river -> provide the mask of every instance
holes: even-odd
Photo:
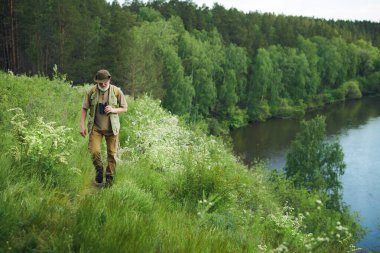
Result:
[[[341,179],[343,187],[343,200],[350,208],[351,212],[357,212],[360,216],[360,222],[368,231],[366,236],[356,245],[368,251],[380,252],[380,96],[330,105],[320,110],[311,112],[306,115],[307,119],[319,114],[326,116],[326,125],[327,138],[332,139],[338,138],[345,155],[344,160],[347,166],[344,174]],[[273,119],[263,123],[257,123],[232,131],[232,136],[235,153],[248,165],[255,160],[264,160],[270,169],[282,170],[286,162],[286,154],[292,141],[295,137],[300,128],[299,120]]]

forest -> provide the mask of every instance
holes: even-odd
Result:
[[[47,1],[1,0],[0,68],[18,74],[35,74],[52,76],[55,65],[60,73],[65,73],[74,85],[93,82],[94,73],[101,68],[109,69],[113,77],[113,82],[134,98],[147,93],[160,100],[166,109],[191,121],[205,120],[212,134],[219,134],[223,129],[240,127],[254,121],[263,121],[272,117],[302,117],[307,109],[342,100],[359,98],[364,95],[371,95],[380,93],[380,24],[368,21],[327,20],[308,17],[276,15],[269,13],[252,12],[246,13],[216,4],[211,8],[196,5],[191,1],[169,1],[157,0],[146,3],[138,1],[128,1],[122,6],[115,2],[109,4],[105,0],[63,1],[51,0]]]

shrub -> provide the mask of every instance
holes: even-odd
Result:
[[[353,99],[357,99],[362,97],[362,95],[361,91],[359,87],[359,82],[356,80],[352,80],[344,83],[336,90],[336,99],[338,100]]]
[[[228,135],[229,128],[229,124],[227,121],[219,120],[215,118],[209,118],[208,120],[207,118],[208,128],[208,132],[213,135],[216,136],[224,136]]]
[[[380,71],[379,71],[372,73],[365,78],[364,77],[360,79],[360,88],[364,94],[379,94],[380,92]]]
[[[238,107],[233,107],[229,112],[230,122],[230,126],[233,128],[239,128],[244,126],[247,125],[248,120],[247,109],[242,109]]]
[[[23,111],[19,108],[9,109],[10,112],[15,113],[11,120],[11,124],[13,125],[13,133],[17,143],[10,150],[11,156],[14,160],[16,165],[26,169],[34,168],[37,173],[44,176],[53,174],[57,166],[68,164],[69,148],[74,142],[74,141],[68,133],[72,130],[63,126],[54,126],[57,125],[53,122],[45,123],[42,118],[38,118],[36,125],[29,126]],[[72,172],[79,173],[76,169],[72,169]]]
[[[249,113],[250,119],[250,120],[254,121],[255,120],[262,122],[271,117],[270,108],[270,107],[267,100],[263,100],[258,103],[260,104],[255,105],[253,109],[251,109]]]
[[[282,118],[301,118],[305,115],[306,105],[307,104],[304,104],[302,100],[298,101],[297,106],[292,103],[290,103],[288,99],[281,99],[277,104],[272,106],[271,110],[271,114],[275,117]]]

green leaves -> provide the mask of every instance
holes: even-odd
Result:
[[[45,123],[42,118],[39,117],[35,125],[29,126],[23,111],[19,108],[9,109],[9,112],[15,113],[11,121],[14,135],[18,143],[11,148],[11,154],[15,162],[21,166],[28,167],[37,168],[42,175],[52,173],[56,166],[68,164],[67,160],[70,153],[68,147],[74,143],[74,141],[68,133],[72,130],[63,126],[56,126],[55,122],[49,122]]]
[[[164,65],[164,72],[163,70],[165,86],[167,92],[164,99],[163,104],[167,109],[174,113],[181,115],[189,114],[191,110],[192,102],[195,92],[194,88],[189,77],[184,77],[184,69],[181,64],[181,60],[174,49],[169,47],[163,51]]]
[[[287,177],[293,181],[296,187],[303,187],[311,191],[315,191],[325,193],[335,200],[331,204],[339,208],[340,204],[340,199],[339,199],[341,187],[340,176],[344,174],[345,165],[344,160],[344,155],[341,147],[338,141],[330,141],[326,140],[325,123],[325,117],[318,116],[310,121],[302,121],[301,126],[301,132],[297,134],[296,138],[292,143],[289,151],[287,155],[286,165],[285,169]]]

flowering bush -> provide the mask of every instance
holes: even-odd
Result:
[[[71,129],[64,126],[55,127],[55,122],[51,122],[45,123],[41,117],[37,119],[36,125],[30,126],[28,125],[29,123],[24,114],[23,110],[19,108],[15,108],[8,110],[14,114],[11,120],[11,124],[13,125],[13,133],[17,141],[16,145],[11,148],[11,154],[13,158],[20,166],[25,167],[31,166],[37,168],[44,174],[51,172],[54,166],[68,164],[67,159],[69,155],[69,150],[68,148],[74,141],[68,133]]]
[[[234,157],[228,154],[221,148],[222,144],[215,138],[197,135],[192,131],[181,126],[177,116],[169,114],[158,105],[156,101],[146,96],[139,98],[128,112],[128,117],[124,125],[126,126],[122,131],[127,138],[125,142],[121,141],[121,153],[127,154],[127,158],[135,161],[144,158],[154,161],[154,167],[163,171],[174,171],[183,170],[186,166],[184,160],[184,154],[193,154],[197,159],[193,161],[194,165],[207,161],[207,165],[208,169],[218,166],[223,166],[226,159],[236,161]],[[213,159],[217,156],[224,159]]]
[[[307,233],[308,228],[305,223],[305,221],[310,214],[308,212],[304,214],[300,213],[296,214],[295,209],[285,204],[281,212],[270,214],[266,220],[268,228],[272,230],[274,236],[275,234],[281,244],[270,252],[288,252],[288,247],[295,249],[301,249],[306,251],[304,252],[325,252],[331,246],[328,246],[333,244],[338,253],[344,249],[349,249],[349,252],[355,252],[361,250],[352,244],[353,240],[352,236],[347,227],[342,226],[341,222],[337,221],[335,225],[330,228],[332,230],[319,234]],[[260,252],[267,252],[267,245],[261,243],[259,247]],[[324,208],[321,200],[317,200],[316,202],[319,211]]]

